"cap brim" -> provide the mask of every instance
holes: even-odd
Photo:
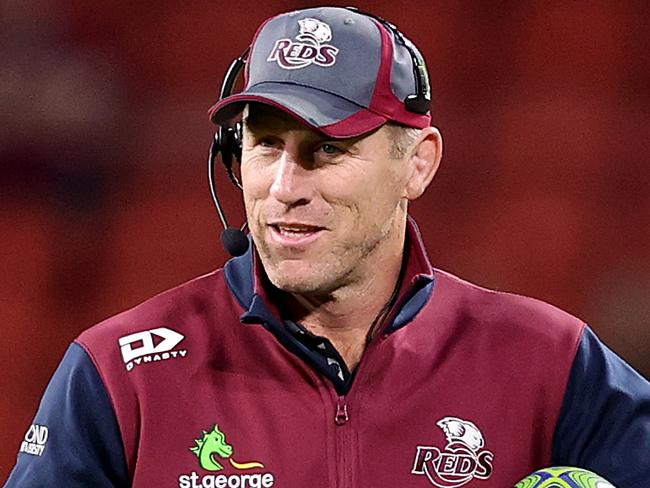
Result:
[[[235,94],[218,101],[208,112],[210,119],[217,124],[221,124],[237,116],[249,102],[257,102],[279,108],[308,126],[333,138],[343,138],[359,136],[375,129],[387,122],[388,118],[336,95],[309,87],[289,83],[275,82],[264,82],[249,88],[243,92]]]

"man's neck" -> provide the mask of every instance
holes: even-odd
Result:
[[[367,260],[372,266],[372,272],[366,272],[363,280],[353,281],[349,284],[336,290],[326,297],[318,297],[289,294],[282,294],[283,308],[288,311],[292,319],[300,323],[314,334],[327,338],[337,350],[351,371],[358,365],[371,334],[375,332],[387,314],[398,291],[404,248],[404,235],[402,234],[398,243],[394,243]]]

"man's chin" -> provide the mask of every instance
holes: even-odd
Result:
[[[333,286],[332,279],[324,275],[323,271],[329,267],[324,264],[320,266],[314,265],[305,265],[305,263],[289,263],[283,262],[279,266],[266,270],[267,275],[271,283],[277,288],[285,292],[302,295],[307,295],[328,293]]]
[[[304,275],[298,276],[291,274],[281,274],[274,277],[269,277],[272,284],[281,291],[301,295],[308,295],[320,292],[325,288],[320,281]]]

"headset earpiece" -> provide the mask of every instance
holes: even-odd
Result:
[[[220,126],[215,136],[215,140],[213,144],[214,149],[211,149],[211,157],[214,158],[217,154],[221,154],[221,160],[226,170],[228,177],[235,185],[241,189],[241,183],[235,175],[233,169],[233,163],[240,163],[242,152],[242,126],[241,122],[237,122],[234,127],[226,125]]]
[[[227,169],[231,169],[233,164],[233,158],[237,163],[240,161],[242,152],[242,126],[240,122],[237,122],[234,127],[226,125],[220,126],[220,127],[216,135],[217,150],[220,152],[223,164],[225,165]]]
[[[233,153],[230,147],[229,141],[231,138],[229,134],[232,128],[224,125],[219,127],[215,137],[216,148],[216,152],[220,154],[222,163],[226,166],[227,170],[232,167],[233,159]]]
[[[241,162],[243,137],[242,126],[242,122],[237,122],[230,132],[231,136],[228,146],[232,148],[232,152],[238,163]]]
[[[405,99],[404,103],[407,110],[414,113],[423,114],[427,114],[430,110],[431,100],[424,95],[425,94],[414,94],[410,95]]]

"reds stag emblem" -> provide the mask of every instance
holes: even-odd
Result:
[[[277,40],[267,59],[268,62],[275,62],[284,69],[299,69],[314,64],[324,67],[332,66],[336,61],[336,55],[340,52],[338,48],[328,43],[332,38],[332,33],[329,25],[317,19],[311,18],[306,18],[298,21],[300,31],[295,41],[286,38]]]
[[[453,417],[446,417],[437,422],[437,426],[441,428],[446,436],[447,444],[443,450],[436,447],[426,446],[417,446],[414,463],[411,474],[418,475],[425,475],[433,485],[442,488],[455,488],[465,485],[475,478],[484,480],[489,478],[493,472],[492,462],[494,455],[488,450],[482,450],[484,443],[483,435],[474,423]]]

